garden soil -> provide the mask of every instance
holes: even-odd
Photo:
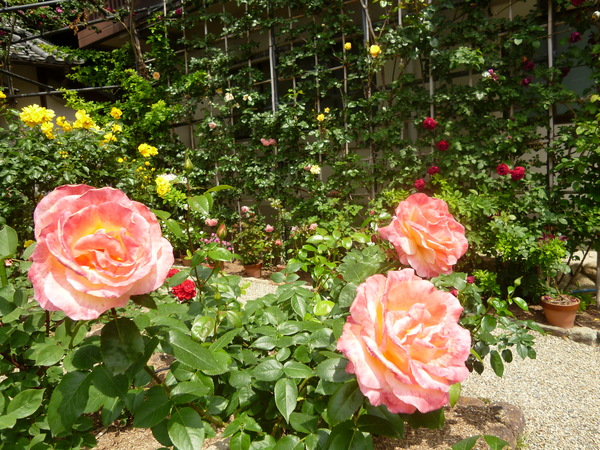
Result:
[[[495,435],[511,443],[514,448],[524,428],[524,418],[520,409],[505,403],[492,403],[487,400],[462,398],[454,408],[446,407],[445,412],[445,426],[440,430],[418,429],[414,430],[407,427],[405,436],[402,440],[380,437],[374,438],[375,450],[388,450],[405,449],[416,450],[447,449],[457,442],[475,435]],[[111,426],[97,430],[96,435],[98,442],[97,450],[151,450],[162,448],[161,444],[153,438],[151,430]],[[600,310],[593,305],[578,313],[575,325],[600,330]],[[513,306],[512,311],[518,319],[533,320],[539,323],[546,323],[541,306],[533,305],[527,313]],[[217,438],[206,440],[203,448],[207,450],[224,450],[228,448],[227,442]],[[243,265],[226,262],[225,271],[230,274],[244,276]],[[481,438],[474,449],[485,449],[489,448]],[[272,272],[264,269],[262,279],[268,279]]]

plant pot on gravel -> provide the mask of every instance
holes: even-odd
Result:
[[[573,327],[577,312],[580,306],[580,300],[573,296],[565,294],[559,294],[555,296],[546,295],[541,298],[541,302],[546,319],[550,325],[561,327],[567,329]]]
[[[257,278],[261,278],[262,272],[262,263],[259,263],[255,264],[244,264],[244,269],[247,276]]]

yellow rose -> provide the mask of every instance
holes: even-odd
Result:
[[[112,132],[108,132],[110,133],[106,133],[103,137],[103,139],[100,143],[101,145],[104,144],[111,142],[113,142],[117,140],[115,136],[114,136]]]
[[[110,115],[115,119],[120,119],[121,115],[122,117],[122,112],[119,108],[113,107],[111,110]]]
[[[124,161],[124,159],[119,157],[117,160],[118,163],[123,163]]]
[[[98,128],[93,120],[87,113],[85,110],[78,110],[75,115],[76,116],[76,120],[72,127],[77,128],[85,128],[83,129]]]
[[[316,118],[317,120],[317,121],[321,122],[325,120],[325,115],[323,114],[319,114],[319,116],[318,114]]]
[[[51,121],[54,118],[55,114],[53,110],[34,104],[23,108],[20,114],[20,118],[27,126],[32,127]]]
[[[346,42],[344,45],[344,49],[347,50],[351,50],[352,46],[353,45],[349,42]]]
[[[158,154],[158,152],[157,148],[148,144],[144,143],[138,146],[138,150],[142,156],[146,158],[152,156],[154,156]]]
[[[73,128],[71,124],[67,121],[65,120],[65,116],[58,116],[55,123],[63,129],[63,131],[68,132],[72,130]]]
[[[6,96],[3,91],[0,91],[0,99],[5,99],[6,97]]]
[[[369,49],[369,51],[372,57],[375,58],[381,53],[381,49],[380,46],[376,45],[371,45]]]
[[[123,131],[121,125],[117,124],[113,124],[111,128],[112,132],[115,133]]]
[[[162,176],[158,176],[155,180],[156,186],[156,190],[159,197],[164,197],[171,189],[171,185],[169,181],[166,177]]]
[[[45,134],[48,139],[54,139],[55,137],[53,133],[53,128],[54,124],[51,122],[45,122],[40,125],[40,127],[41,131]]]

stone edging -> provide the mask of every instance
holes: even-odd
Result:
[[[569,329],[538,323],[538,324],[546,333],[561,337],[570,339],[574,341],[592,346],[600,346],[600,331],[598,331],[588,327],[574,327]]]

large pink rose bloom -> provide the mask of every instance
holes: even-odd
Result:
[[[337,347],[349,360],[347,372],[356,374],[360,389],[374,407],[383,404],[393,413],[412,413],[418,410],[423,413],[439,409],[449,402],[449,386],[465,379],[470,373],[464,364],[470,352],[470,333],[457,324],[463,308],[456,298],[449,293],[437,290],[431,282],[417,277],[412,269],[405,270],[389,272],[388,277],[377,275],[370,277],[359,287]]]
[[[465,228],[454,219],[448,210],[448,206],[443,200],[430,197],[421,193],[412,195],[398,205],[390,225],[380,228],[379,232],[383,239],[390,241],[398,254],[401,263],[409,265],[422,277],[434,277],[440,274],[448,274],[452,272],[452,267],[468,249],[468,242],[464,235]]]
[[[52,311],[62,310],[69,317],[75,320],[94,319],[110,308],[125,306],[131,296],[150,292],[161,286],[174,261],[172,246],[162,235],[157,219],[145,205],[131,200],[121,191],[111,188],[96,189],[85,185],[68,185],[57,188],[42,199],[34,212],[35,232],[37,246],[31,257],[33,263],[29,271],[29,278],[33,285],[35,298],[43,308]]]

